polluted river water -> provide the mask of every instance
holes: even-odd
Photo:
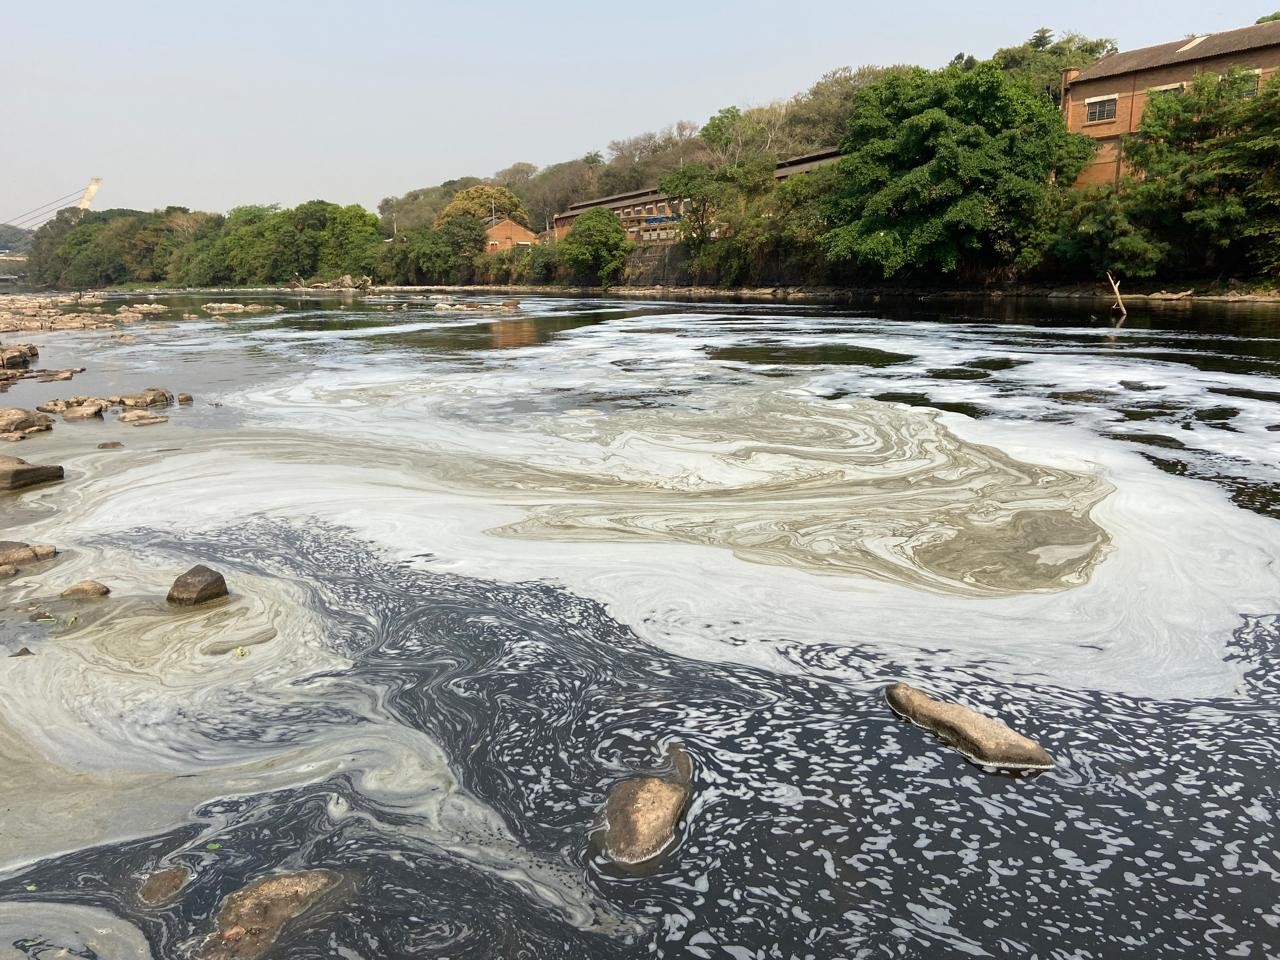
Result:
[[[465,297],[456,308],[400,292],[354,299],[268,295],[264,312],[208,317],[198,297],[152,297],[174,311],[129,330],[8,335],[39,346],[41,367],[86,367],[73,381],[14,383],[3,405],[31,408],[59,397],[129,393],[154,385],[196,395],[157,426],[62,421],[4,452],[65,467],[65,481],[3,495],[3,536],[62,551],[0,585],[0,958],[236,956],[517,958],[1272,957],[1280,950],[1280,312],[1175,305],[1116,325],[1065,302],[908,303],[836,308],[535,298],[504,314],[497,298]],[[678,748],[693,767],[674,845],[646,869],[624,869],[602,852],[598,828],[611,786],[662,767]],[[982,768],[888,708],[884,690],[897,681],[1001,719],[1052,754],[1052,769],[1020,777]],[[323,890],[263,948],[219,926],[219,908],[252,883],[288,874]],[[185,609],[164,602],[174,577],[200,562],[226,575],[230,599]],[[58,592],[85,578],[109,584],[109,598],[65,601]],[[147,879],[169,869],[177,889],[152,897]]]

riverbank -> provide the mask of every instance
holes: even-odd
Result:
[[[703,303],[777,303],[835,305],[875,302],[1062,300],[1109,309],[1115,298],[1104,285],[1058,286],[1014,285],[976,289],[811,287],[791,286],[728,288],[687,285],[659,285],[604,287],[579,285],[375,285],[366,287],[292,286],[222,287],[185,288],[131,285],[84,292],[85,297],[109,294],[148,296],[288,294],[328,295],[431,294],[492,296],[607,297],[611,299],[675,301]],[[1280,289],[1243,288],[1224,292],[1198,292],[1193,289],[1122,292],[1126,305],[1231,304],[1280,305]],[[69,297],[79,294],[63,291],[0,291],[0,295]]]

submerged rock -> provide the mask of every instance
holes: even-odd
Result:
[[[49,545],[30,545],[24,542],[12,541],[0,541],[0,564],[14,566],[43,561],[53,558],[57,553],[56,547]]]
[[[145,409],[131,409],[119,415],[119,422],[137,426],[144,426],[168,422],[168,417],[154,414]]]
[[[933,733],[974,762],[986,766],[1017,770],[1043,770],[1053,767],[1053,760],[1045,750],[1032,740],[1014,731],[1001,721],[961,705],[934,700],[919,690],[904,683],[897,683],[886,689],[886,700],[896,713]]]
[[[175,580],[167,596],[168,603],[177,605],[190,606],[204,603],[229,595],[223,575],[198,563]]]
[[[139,889],[139,896],[146,904],[157,904],[171,899],[190,878],[192,873],[186,868],[179,865],[154,872],[145,879]]]
[[[57,465],[34,465],[17,457],[0,456],[0,489],[12,490],[42,483],[62,480],[64,476],[63,466]]]
[[[84,580],[76,583],[63,590],[60,596],[64,599],[82,599],[102,597],[110,594],[110,589],[105,585],[95,580]]]
[[[329,870],[311,870],[303,872],[266,878],[255,882],[229,895],[223,902],[217,917],[217,931],[206,940],[200,955],[203,960],[254,960],[265,955],[278,937],[285,924],[312,907],[321,896],[339,882],[339,875]]]
[[[124,444],[119,441],[105,441],[97,445],[97,449],[118,449],[123,448]]]
[[[672,775],[635,777],[618,783],[611,791],[605,805],[604,854],[616,863],[627,866],[634,866],[651,862],[663,855],[675,843],[677,826],[691,795],[692,763],[686,751],[679,745],[672,745],[668,751],[673,767]]]
[[[0,565],[0,579],[6,579],[17,575],[18,569],[14,564],[4,563]]]

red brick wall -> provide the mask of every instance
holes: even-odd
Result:
[[[520,244],[538,244],[538,237],[533,232],[509,220],[505,220],[486,229],[487,244],[486,248],[488,252],[510,249]]]
[[[1083,133],[1101,141],[1093,162],[1081,173],[1076,185],[1086,185],[1114,181],[1122,170],[1119,145],[1121,136],[1136,131],[1148,98],[1148,90],[1165,85],[1191,81],[1201,73],[1225,73],[1232,67],[1262,70],[1263,83],[1280,69],[1280,46],[1240,54],[1158,68],[1112,77],[1072,82],[1064,99],[1063,109],[1069,130]],[[1115,119],[1092,123],[1087,122],[1087,99],[1117,94],[1117,110]]]

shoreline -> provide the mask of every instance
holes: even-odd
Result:
[[[79,291],[0,290],[0,296],[59,297],[82,295],[143,296],[230,295],[264,294],[285,295],[373,295],[391,293],[422,293],[489,296],[502,295],[679,301],[699,303],[758,303],[835,304],[909,300],[932,301],[1061,300],[1076,303],[1103,304],[1109,308],[1115,297],[1108,290],[1086,287],[1015,287],[984,289],[792,287],[721,288],[698,286],[666,286],[662,285],[611,287],[531,285],[375,285],[367,287],[312,287],[278,286],[180,288],[171,287],[107,288]],[[1280,305],[1280,292],[1234,291],[1222,294],[1160,291],[1123,293],[1126,304],[1169,305],[1219,304]]]

